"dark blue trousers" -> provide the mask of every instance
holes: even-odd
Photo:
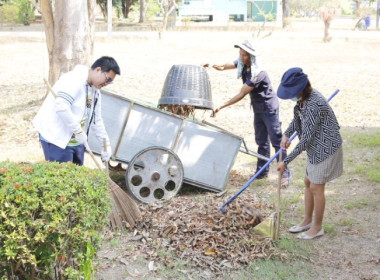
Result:
[[[262,155],[270,158],[270,143],[271,143],[276,152],[280,149],[280,145],[282,138],[281,123],[279,119],[279,110],[269,111],[264,108],[258,108],[254,104],[254,120],[255,140],[258,147],[257,152]],[[262,168],[266,163],[266,161],[258,158],[256,172]],[[261,174],[264,176],[268,175],[269,171],[269,164]],[[282,155],[282,159],[285,159],[286,155],[286,150],[283,150]],[[289,173],[287,169],[286,174]],[[277,157],[277,161],[280,159]]]
[[[75,164],[79,165],[83,165],[84,159],[84,153],[85,149],[84,145],[72,146],[68,146],[64,149],[61,148],[51,143],[41,140],[40,140],[44,154],[45,158],[45,160],[50,161],[56,161],[61,163],[66,162],[72,162]]]

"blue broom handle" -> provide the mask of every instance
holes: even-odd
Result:
[[[270,158],[267,162],[260,170],[255,173],[253,177],[251,177],[237,193],[229,199],[226,203],[221,206],[220,211],[224,213],[226,212],[226,206],[239,196],[257,177],[258,176],[262,173],[269,164],[276,159],[279,154],[283,151],[283,148],[280,148],[275,154],[274,156]],[[328,103],[339,91],[339,89],[338,89],[327,99]],[[290,142],[298,135],[296,131],[289,139],[289,143]]]

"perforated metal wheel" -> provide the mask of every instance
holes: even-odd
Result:
[[[108,168],[110,171],[119,172],[125,172],[127,168],[126,164],[120,162],[114,161],[109,161],[108,164]]]
[[[136,200],[146,203],[153,203],[159,200],[164,200],[172,198],[178,192],[182,185],[184,175],[183,166],[178,156],[169,149],[161,147],[153,146],[140,151],[133,158],[130,162],[126,171],[126,186],[128,191]]]

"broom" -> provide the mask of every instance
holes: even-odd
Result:
[[[122,228],[127,225],[124,224],[127,223],[132,227],[134,227],[137,221],[141,220],[141,213],[135,201],[125,192],[109,177],[108,170],[108,163],[106,163],[106,173],[108,180],[109,191],[111,196],[112,206],[112,212],[110,215],[110,224],[112,229],[117,229],[115,228],[124,229]],[[90,149],[87,150],[99,170],[103,170],[101,166],[96,159],[94,155]],[[45,78],[44,81],[51,93],[52,93],[55,98],[56,94],[48,81]]]
[[[126,222],[132,227],[134,227],[136,223],[141,217],[141,213],[135,201],[124,191],[109,177],[108,172],[108,162],[105,162],[106,168],[106,173],[108,180],[109,191],[111,195],[112,201],[112,212],[110,215],[110,220],[111,228],[114,229],[118,228],[122,229]],[[99,164],[91,150],[88,151],[91,157],[97,166],[99,170],[103,170],[100,164]]]
[[[274,240],[274,241],[279,239],[280,222],[281,216],[281,187],[282,173],[278,171],[278,183],[276,200],[275,207],[275,212],[270,214],[265,220],[261,222],[253,228],[253,231],[258,235]],[[283,161],[282,160],[282,153],[280,153],[279,156],[279,162]]]
[[[110,215],[110,221],[112,229],[118,228],[122,228],[124,222],[128,222],[133,228],[135,226],[135,222],[141,219],[141,213],[139,209],[134,200],[113,181],[109,176],[108,162],[104,162],[105,166],[105,172],[107,176],[110,189],[112,200],[113,211]],[[92,158],[97,165],[100,170],[101,168],[99,165],[92,152],[93,151],[89,151]],[[106,149],[106,139],[103,140],[104,149]]]
[[[278,183],[277,190],[276,213],[276,218],[275,223],[273,240],[278,240],[279,238],[280,221],[281,217],[281,186],[282,174],[279,170],[278,175]],[[280,153],[279,156],[279,162],[282,162],[282,153]]]

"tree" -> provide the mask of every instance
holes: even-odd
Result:
[[[290,9],[289,0],[283,0],[282,3],[282,27],[285,28],[288,24],[289,26]]]
[[[121,11],[120,15],[121,14],[122,14],[124,18],[128,18],[129,13],[131,8],[134,4],[138,3],[138,0],[113,0],[112,2],[112,6],[118,10],[119,13]],[[107,0],[96,0],[96,4],[99,5],[100,8],[104,18],[107,18],[108,11],[107,10]]]
[[[272,2],[271,9],[269,10],[263,10],[265,9],[256,3],[254,1],[253,3],[258,11],[258,16],[263,19],[261,26],[258,26],[257,32],[255,35],[253,32],[252,36],[258,38],[260,38],[261,32],[265,29],[265,25],[267,21],[271,21],[274,19],[274,15],[272,12],[274,8],[274,4]],[[263,38],[271,35],[272,32],[269,32],[268,34],[261,36]]]
[[[128,18],[129,13],[132,6],[138,2],[138,0],[122,0],[121,3],[123,16],[124,18]]]
[[[96,0],[96,3],[100,8],[103,15],[103,18],[106,19],[107,17],[107,12],[108,14],[107,7],[107,0]],[[114,6],[114,1],[112,1],[113,3]]]
[[[332,39],[331,38],[329,34],[329,30],[331,21],[337,16],[340,15],[340,8],[335,5],[331,3],[329,3],[319,9],[319,14],[318,12],[319,17],[324,23],[324,36],[323,40],[324,42],[328,42]]]
[[[169,16],[171,13],[175,11],[176,5],[176,0],[157,0],[157,3],[159,6],[163,16],[162,25],[159,32],[159,36],[161,39],[161,37],[166,30]]]
[[[317,14],[320,7],[322,7],[325,3],[335,1],[335,2],[339,2],[341,0],[290,0],[291,8],[291,12],[293,15],[308,16]]]
[[[45,33],[49,59],[49,81],[52,85],[58,79],[61,73],[68,72],[77,64],[82,64],[87,65],[91,62],[93,53],[94,32],[95,22],[94,9],[96,4],[95,0],[78,1],[74,0],[57,1],[51,0],[41,0],[40,4],[43,23],[45,28]]]
[[[146,20],[146,13],[147,9],[146,0],[140,0],[140,16],[139,23],[144,23]]]

